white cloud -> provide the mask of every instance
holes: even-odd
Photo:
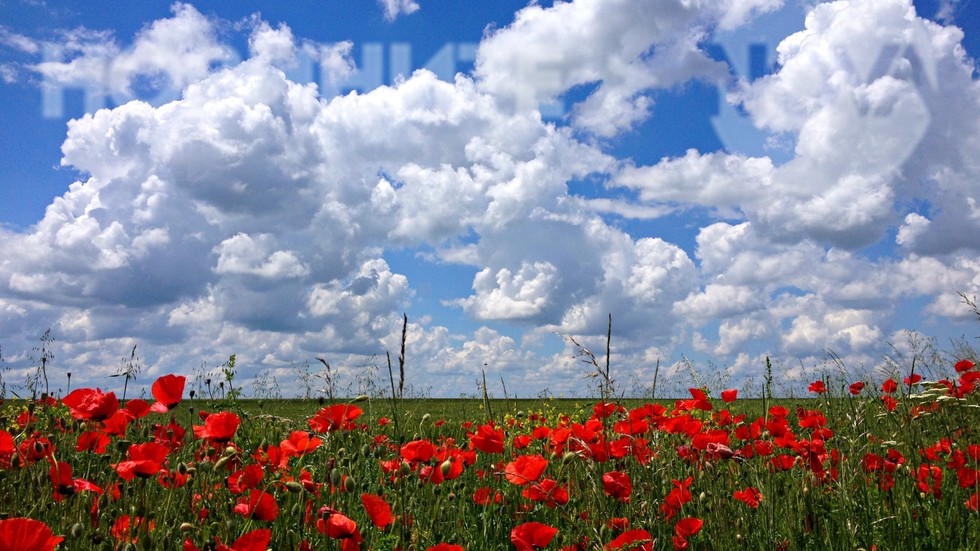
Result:
[[[384,12],[384,18],[388,21],[394,21],[400,14],[409,15],[416,12],[420,9],[420,5],[413,0],[377,0],[382,7]]]

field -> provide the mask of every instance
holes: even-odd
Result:
[[[950,380],[926,382],[913,373],[879,382],[814,380],[807,397],[794,400],[741,399],[733,389],[713,397],[701,388],[678,400],[420,400],[356,397],[345,400],[242,400],[233,394],[214,401],[187,400],[183,377],[163,376],[153,386],[154,403],[119,399],[114,393],[80,388],[63,397],[3,404],[0,448],[0,550],[172,549],[197,550],[510,549],[980,549],[980,392],[975,391],[980,369],[963,359]]]

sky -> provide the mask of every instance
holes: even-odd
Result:
[[[122,390],[118,374],[135,360],[142,392],[159,374],[187,374],[196,389],[235,353],[238,386],[248,395],[302,395],[324,391],[323,358],[337,393],[379,392],[388,386],[388,358],[397,365],[406,316],[406,386],[415,394],[449,397],[479,395],[484,373],[494,396],[589,396],[596,390],[590,353],[603,368],[610,327],[610,373],[619,394],[649,395],[656,372],[662,394],[696,385],[759,393],[768,357],[781,390],[792,392],[829,369],[850,377],[871,377],[932,342],[944,350],[975,339],[979,322],[960,296],[980,295],[980,3],[961,1],[617,0],[454,2],[431,0],[358,0],[339,2],[132,2],[81,9],[66,1],[0,0],[0,373],[5,391],[24,395],[43,354],[52,393],[85,386]]]

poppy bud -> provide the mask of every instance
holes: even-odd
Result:
[[[562,463],[567,463],[573,460],[578,456],[575,452],[570,451],[565,453],[562,457]]]
[[[339,486],[342,477],[339,469],[335,468],[330,471],[330,481],[333,486]]]
[[[451,471],[452,467],[452,462],[447,459],[440,464],[440,471],[443,477],[445,477],[449,475]]]
[[[302,509],[299,503],[295,503],[292,507],[291,510],[291,514],[294,518],[299,516],[302,510]]]
[[[342,484],[343,490],[347,492],[353,492],[355,489],[355,480],[349,476],[345,479],[343,479]]]
[[[83,532],[84,526],[80,523],[76,523],[71,526],[70,531],[72,538],[79,538]]]
[[[180,523],[179,530],[183,532],[188,532],[196,530],[196,526],[193,524],[188,522]]]
[[[369,396],[366,394],[359,394],[354,400],[354,402],[361,402],[369,400]]]
[[[369,445],[368,444],[364,444],[361,448],[361,455],[364,457],[370,457],[371,453],[371,449]]]
[[[178,464],[177,468],[177,472],[181,475],[187,475],[188,473],[188,466],[184,463],[182,462]]]
[[[217,471],[223,468],[229,462],[230,458],[229,456],[224,456],[220,458],[214,463],[214,467]]]
[[[302,492],[303,488],[301,484],[294,481],[288,481],[285,485],[286,489],[292,493],[298,493]]]
[[[224,451],[223,455],[226,456],[231,456],[238,452],[236,448],[232,446],[228,446]]]
[[[411,467],[410,466],[407,462],[403,461],[400,466],[400,472],[403,476],[407,476],[411,471]]]

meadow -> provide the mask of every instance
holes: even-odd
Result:
[[[418,549],[423,550],[644,549],[980,549],[980,392],[976,391],[980,370],[966,357],[951,366],[949,378],[930,382],[913,372],[880,381],[813,380],[807,396],[790,400],[740,398],[734,388],[712,394],[700,387],[675,400],[490,400],[402,399],[394,388],[387,397],[322,400],[244,400],[233,392],[214,400],[188,400],[184,376],[164,375],[152,384],[153,401],[120,399],[115,393],[82,387],[62,396],[4,403],[0,423],[0,550],[293,550]]]

